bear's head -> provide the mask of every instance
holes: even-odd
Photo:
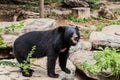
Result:
[[[79,30],[77,26],[61,26],[63,27],[59,27],[59,31],[62,31],[63,32],[64,40],[65,44],[67,44],[71,46],[72,45],[76,45],[78,42],[80,38],[80,35]]]

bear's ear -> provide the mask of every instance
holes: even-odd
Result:
[[[65,27],[63,26],[59,26],[58,29],[59,32],[65,32]]]
[[[77,25],[75,28],[78,32],[79,30],[78,26]]]

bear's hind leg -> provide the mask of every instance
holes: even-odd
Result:
[[[18,57],[17,60],[19,62],[20,66],[19,66],[21,70],[23,76],[27,77],[31,77],[34,71],[35,70],[33,70],[29,68],[26,69],[25,66],[31,64],[28,62],[24,62],[26,61],[26,57]]]
[[[66,67],[67,61],[68,55],[69,57],[68,53],[60,53],[59,56],[59,64],[62,70],[63,71],[69,74],[72,72]]]
[[[20,65],[19,68],[20,66],[21,71],[23,76],[27,77],[31,77],[34,71],[35,70],[33,70],[28,67],[27,69],[26,66],[27,66],[31,63],[30,62],[26,62],[27,57],[29,52],[30,52],[31,48],[30,50],[28,45],[27,47],[27,44],[17,44],[19,45],[15,45],[14,49],[14,53],[16,58]],[[22,45],[22,49],[21,47]]]
[[[29,62],[25,63],[23,62],[26,60],[22,59],[24,60],[20,61],[18,59],[20,66],[21,64],[20,68],[23,76],[27,77],[31,77],[34,71],[35,70],[33,70],[29,68],[25,68],[26,65],[29,65]]]
[[[31,77],[34,71],[35,70],[29,69],[23,69],[21,68],[22,75],[26,77]]]

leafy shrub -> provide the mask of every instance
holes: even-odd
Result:
[[[4,28],[0,28],[0,32],[5,31],[6,32],[13,31],[13,33],[15,29],[19,29],[23,27],[25,22],[26,21],[21,21],[21,22],[17,24],[13,24],[9,26],[7,26]]]
[[[53,3],[60,3],[65,1],[63,0],[44,0],[44,3],[45,5]]]
[[[96,25],[96,31],[101,31],[103,27],[99,25]]]
[[[97,20],[104,23],[108,22],[108,20],[100,16],[100,17],[97,18]]]
[[[109,25],[116,25],[114,24],[119,25],[120,25],[120,19],[116,19],[118,20],[114,20],[109,23]]]
[[[84,38],[89,38],[91,32],[89,31],[91,30],[81,30],[80,33],[83,34]]]
[[[36,49],[36,46],[33,46],[31,50],[28,54],[27,59],[23,62],[25,63],[20,63],[8,61],[0,61],[0,65],[4,65],[14,67],[18,67],[22,68],[25,73],[28,74],[29,74],[26,69],[31,68],[31,67],[33,63],[36,59],[35,58],[31,58],[34,53]]]
[[[31,4],[30,3],[26,3],[25,5],[25,9],[28,10],[31,8]]]
[[[13,24],[4,28],[0,28],[0,32],[4,32],[3,31],[7,33],[7,32],[12,31],[14,32],[15,29],[18,29],[23,27],[24,26],[24,22],[26,21],[21,21],[21,22],[17,24]],[[0,48],[6,48],[7,46],[7,45],[3,40],[1,36],[0,37]]]
[[[113,10],[115,14],[120,15],[120,8],[116,9]]]
[[[79,22],[84,23],[91,21],[91,19],[89,18],[85,19],[87,18],[80,19],[79,17],[79,19],[72,14],[69,14],[68,17],[71,21],[75,22]]]
[[[98,9],[98,5],[95,4],[101,0],[87,0],[88,3],[90,8],[93,9]]]
[[[0,36],[0,48],[6,48],[7,46],[7,45]]]
[[[103,71],[109,69],[111,70],[111,74],[109,75],[113,75],[117,77],[120,75],[120,54],[116,51],[119,51],[113,48],[112,49],[107,47],[105,49],[101,48],[98,49],[104,50],[102,52],[98,52],[93,55],[93,57],[96,61],[96,63],[94,64],[89,64],[86,62],[84,62],[79,66],[86,69],[94,74],[96,74],[98,72]]]
[[[31,51],[29,53],[26,60],[25,59],[24,63],[20,63],[19,66],[19,67],[23,69],[23,70],[26,74],[30,74],[27,72],[27,69],[31,68],[31,67],[33,63],[36,59],[35,58],[31,58],[34,53],[36,49],[36,46],[33,46]]]

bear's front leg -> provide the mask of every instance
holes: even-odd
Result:
[[[31,77],[34,71],[35,70],[29,69],[23,70],[21,67],[22,75],[26,77]]]
[[[52,55],[48,56],[48,57],[47,61],[48,59],[47,64],[47,71],[49,72],[47,72],[49,77],[56,78],[60,77],[59,76],[58,74],[55,74],[55,67],[56,63],[57,55]]]
[[[69,74],[72,72],[67,68],[66,69],[67,59],[69,55],[69,53],[67,52],[63,53],[60,53],[59,56],[59,64],[62,70],[63,71]]]

